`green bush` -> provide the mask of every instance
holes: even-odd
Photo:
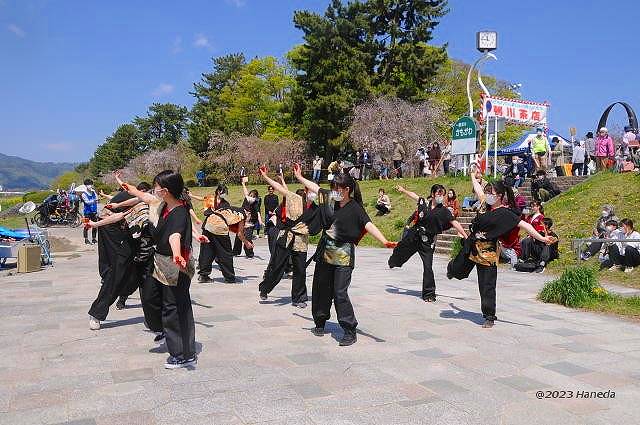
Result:
[[[3,212],[4,211],[13,206],[22,202],[23,202],[21,197],[0,197],[0,206]]]
[[[42,203],[46,197],[47,197],[53,193],[52,191],[39,191],[35,192],[29,192],[24,195],[23,196],[23,202],[29,202],[29,201],[33,202],[37,204]]]
[[[453,259],[456,257],[462,248],[463,247],[462,238],[458,237],[457,237],[453,239],[453,242],[451,248],[450,258]]]
[[[607,295],[606,291],[599,286],[596,268],[585,266],[577,266],[566,269],[562,274],[560,278],[547,283],[539,294],[538,298],[544,302],[560,304],[571,307],[580,307],[589,301]]]

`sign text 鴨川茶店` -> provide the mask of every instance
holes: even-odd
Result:
[[[511,122],[528,125],[538,125],[547,126],[547,118],[549,105],[545,103],[539,103],[523,101],[515,99],[507,99],[495,97],[484,97],[484,108],[486,112],[486,117],[492,117],[503,118]]]

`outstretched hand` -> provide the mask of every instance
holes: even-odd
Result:
[[[266,177],[268,172],[268,169],[266,165],[263,165],[258,168],[258,170],[259,174],[263,177]]]
[[[293,166],[293,172],[294,176],[298,177],[302,177],[302,170],[300,164],[296,163],[294,163]]]
[[[200,243],[209,243],[210,241],[208,237],[204,235],[199,235],[198,238],[197,238]]]
[[[398,242],[390,241],[388,241],[384,244],[386,248],[392,249],[398,246]]]
[[[404,187],[400,185],[396,185],[395,188],[397,191],[402,193],[405,192],[405,188]]]

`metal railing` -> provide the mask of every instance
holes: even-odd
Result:
[[[606,243],[606,242],[613,243],[621,243],[636,242],[640,242],[640,239],[623,239],[601,238],[576,238],[572,240],[572,249],[576,254],[576,259],[579,261],[581,258],[582,246],[587,243],[599,242]]]

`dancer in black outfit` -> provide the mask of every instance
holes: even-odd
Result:
[[[412,226],[406,231],[405,235],[393,252],[388,261],[389,268],[400,267],[410,259],[416,252],[420,255],[423,265],[422,299],[426,302],[436,302],[436,285],[432,265],[437,235],[442,233],[452,227],[456,229],[460,235],[466,238],[466,233],[460,224],[453,216],[449,209],[443,206],[446,191],[443,185],[436,184],[431,187],[430,198],[425,199],[401,186],[397,186],[397,190],[417,202],[417,208],[413,215]]]
[[[388,241],[372,222],[362,206],[362,200],[359,188],[353,178],[347,174],[341,173],[332,180],[330,192],[321,188],[314,182],[303,177],[300,166],[295,164],[293,170],[295,177],[311,192],[318,194],[319,213],[324,231],[314,258],[316,262],[312,290],[312,311],[315,327],[312,332],[317,336],[323,336],[326,321],[330,318],[331,305],[334,301],[338,321],[345,333],[340,342],[340,346],[347,346],[356,342],[356,332],[357,322],[348,293],[351,277],[355,264],[355,247],[367,231],[387,248],[394,248],[398,243]]]
[[[497,264],[499,256],[498,247],[498,238],[509,233],[516,227],[525,231],[537,240],[549,244],[553,242],[552,238],[543,236],[539,233],[528,223],[522,220],[514,211],[516,207],[512,188],[499,181],[490,184],[484,189],[476,178],[474,170],[471,170],[471,178],[475,192],[482,205],[480,210],[487,206],[486,212],[477,215],[472,224],[469,239],[468,250],[463,249],[459,255],[466,255],[477,269],[478,283],[481,300],[481,308],[485,321],[482,328],[492,328],[496,319],[496,300]],[[461,278],[460,274],[455,269],[456,259],[449,263],[447,276]]]
[[[264,180],[283,197],[282,203],[277,210],[280,214],[277,221],[278,232],[273,250],[264,278],[259,287],[261,301],[267,300],[268,295],[282,279],[289,261],[293,270],[291,295],[292,305],[304,309],[308,300],[306,284],[306,267],[308,240],[309,236],[319,233],[321,229],[320,222],[317,218],[317,205],[311,200],[316,194],[300,189],[294,193],[290,192],[286,186],[282,185],[268,177],[266,167],[261,167],[259,171]]]
[[[153,195],[140,191],[121,181],[117,175],[118,181],[125,190],[150,205],[151,232],[155,245],[153,274],[149,277],[154,292],[148,302],[156,313],[161,315],[163,330],[166,336],[166,344],[170,355],[165,364],[165,368],[172,369],[192,366],[197,362],[195,346],[195,329],[189,288],[195,270],[192,254],[192,237],[196,236],[201,243],[209,242],[205,236],[195,234],[191,221],[189,209],[186,201],[182,199],[184,184],[181,174],[167,170],[158,174],[153,181]]]

